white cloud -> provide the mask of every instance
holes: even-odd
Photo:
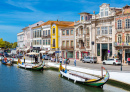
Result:
[[[9,33],[19,33],[23,27],[22,26],[18,26],[6,25],[0,25],[0,32]]]

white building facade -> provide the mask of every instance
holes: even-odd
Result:
[[[17,34],[17,50],[23,50],[24,46],[24,32],[21,32]]]

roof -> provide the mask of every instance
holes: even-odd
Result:
[[[78,14],[84,14],[93,15],[91,14],[86,12],[82,12]]]
[[[40,25],[41,26],[47,25],[51,25],[52,22],[56,22],[57,21],[52,21],[50,20]]]
[[[26,27],[21,30],[25,30],[30,27]]]
[[[38,28],[42,27],[40,25],[38,26],[32,27],[32,29]]]

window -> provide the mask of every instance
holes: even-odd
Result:
[[[53,28],[53,34],[55,34],[55,28]]]
[[[102,35],[108,34],[108,27],[101,27],[102,31]]]
[[[89,34],[89,28],[87,28],[87,34]]]
[[[130,35],[128,34],[126,34],[126,43],[130,43]]]
[[[106,8],[105,11],[105,16],[108,16],[108,8]]]
[[[112,26],[110,26],[109,29],[109,34],[112,34]]]
[[[39,37],[39,30],[37,30],[37,37]]]
[[[35,46],[36,44],[36,39],[35,41]]]
[[[81,16],[81,21],[83,21],[83,16]]]
[[[65,46],[65,41],[62,41],[62,45]]]
[[[66,33],[66,35],[69,35],[69,30],[67,30]]]
[[[87,39],[87,46],[89,46],[89,39]]]
[[[53,47],[55,47],[55,39],[53,39]]]
[[[47,39],[46,41],[46,46],[47,44]]]
[[[43,37],[45,35],[45,31],[43,31]]]
[[[40,38],[41,36],[41,29],[40,31]]]
[[[86,22],[87,20],[87,15],[86,17]]]
[[[62,33],[62,35],[65,35],[65,30],[63,30]]]
[[[46,36],[47,34],[47,29],[46,31]]]
[[[103,11],[103,9],[102,8],[100,14],[101,12],[101,17],[103,17],[104,16]]]
[[[39,40],[37,40],[37,45],[39,45]]]
[[[73,47],[73,41],[71,41],[71,47]]]
[[[50,45],[50,40],[48,40],[48,45]]]
[[[35,32],[35,39],[36,37],[36,30]]]
[[[40,46],[41,44],[41,39],[40,41]]]
[[[126,28],[130,28],[130,19],[126,19]]]
[[[71,30],[71,35],[73,35],[73,30]]]
[[[118,35],[118,43],[119,43],[123,42],[121,41],[122,39],[121,35]]]
[[[117,25],[118,29],[122,29],[122,21],[120,20],[118,20]]]
[[[97,44],[97,56],[100,56],[100,44]]]
[[[43,40],[43,45],[45,45],[45,40]]]
[[[67,41],[66,45],[68,48],[69,44],[69,41]]]
[[[33,39],[35,36],[35,31],[33,31]]]
[[[48,30],[48,35],[50,35],[50,30]]]
[[[97,35],[100,35],[100,27],[98,27],[97,30]]]

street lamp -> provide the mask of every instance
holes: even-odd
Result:
[[[122,70],[122,49],[120,49],[120,52],[121,56],[120,55],[121,59],[121,72]]]

